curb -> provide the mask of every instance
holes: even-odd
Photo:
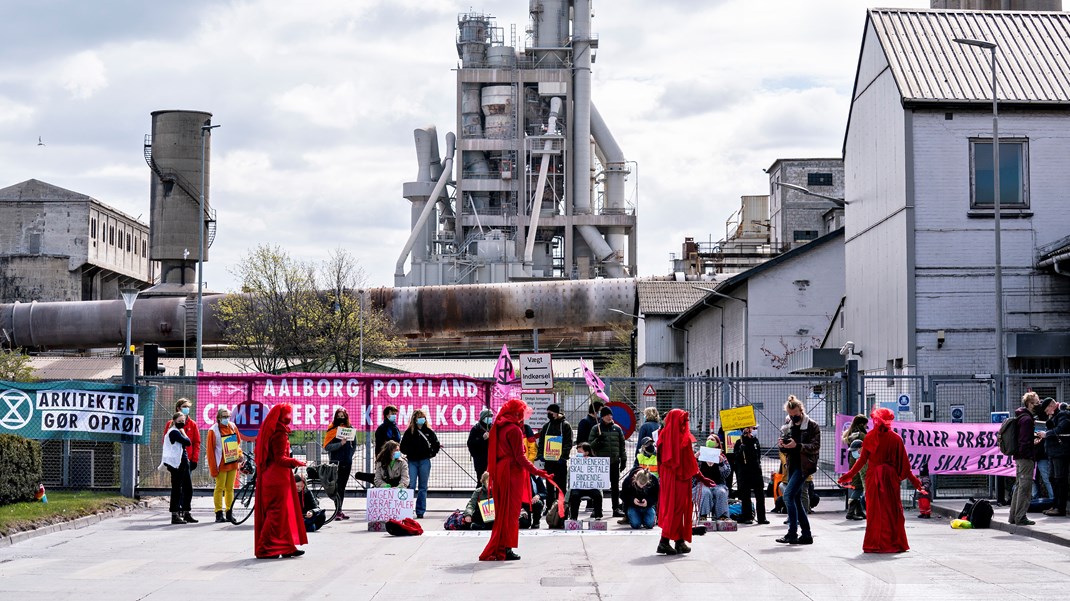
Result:
[[[1032,527],[1014,525],[994,518],[989,529],[996,530],[1026,537],[1065,547],[1070,547],[1070,539]],[[959,517],[959,509],[933,504],[932,509],[933,514],[952,519]]]
[[[100,522],[106,519],[119,516],[149,508],[152,504],[145,499],[132,505],[82,517],[56,524],[52,524],[29,530],[14,533],[9,536],[0,536],[0,547],[9,547],[24,541],[48,534],[62,531],[80,529]]]

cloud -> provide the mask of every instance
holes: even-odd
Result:
[[[75,98],[81,100],[87,99],[108,85],[105,65],[94,51],[85,51],[77,54],[64,61],[58,72],[58,78],[64,88]]]

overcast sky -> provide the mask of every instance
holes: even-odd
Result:
[[[211,290],[234,289],[233,265],[258,243],[278,244],[300,259],[321,260],[335,247],[348,248],[361,262],[373,286],[392,286],[393,267],[408,235],[409,203],[401,197],[401,185],[417,175],[412,128],[435,123],[441,136],[454,129],[457,13],[473,11],[493,15],[509,40],[511,23],[523,38],[529,0],[302,0],[144,2],[140,0],[38,0],[6,4],[0,28],[0,188],[33,178],[89,195],[148,222],[150,173],[142,155],[143,136],[151,130],[150,112],[163,109],[205,110],[214,114],[211,197],[219,215],[218,233],[204,277]],[[767,193],[768,181],[762,170],[779,157],[839,157],[867,3],[855,0],[594,0],[594,28],[600,43],[594,68],[593,99],[627,156],[639,168],[639,275],[665,275],[685,236],[717,240],[725,236],[725,222],[743,195]],[[883,5],[927,8],[929,0],[897,0]]]

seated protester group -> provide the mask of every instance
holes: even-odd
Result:
[[[720,519],[727,520],[729,516],[729,511],[727,479],[732,470],[730,464],[723,452],[718,455],[716,462],[704,461],[699,461],[699,470],[702,475],[713,482],[715,486],[711,487],[697,480],[693,481],[693,488],[692,492],[695,504],[698,508],[699,519]],[[715,435],[711,435],[706,441],[705,446],[714,449],[720,449],[720,439]]]
[[[301,510],[303,515],[306,532],[315,532],[324,526],[326,518],[325,510],[320,508],[313,494],[308,488],[306,481],[300,474],[295,474],[294,478],[301,504]]]
[[[375,469],[373,477],[373,485],[378,488],[388,488],[392,487],[403,488],[408,488],[409,482],[409,475],[408,464],[401,454],[399,443],[389,439],[384,444],[382,449],[376,458]]]
[[[659,497],[660,491],[658,478],[643,467],[639,466],[632,469],[626,476],[621,488],[622,501],[625,511],[627,522],[632,529],[652,529],[656,522],[657,515],[656,508]]]
[[[592,519],[600,519],[603,517],[602,512],[602,502],[603,498],[602,491],[597,489],[571,489],[568,496],[569,514],[570,519],[574,520],[578,520],[580,502],[584,497],[589,498],[595,511],[591,514]],[[584,442],[577,445],[577,457],[589,457],[594,456],[591,447],[589,443]]]

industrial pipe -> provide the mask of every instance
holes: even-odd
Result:
[[[553,140],[549,139],[544,142],[538,178],[534,197],[532,201],[530,218],[524,255],[524,265],[530,269],[533,263],[533,255],[536,236],[535,235],[542,207],[542,203],[550,160],[550,152],[553,146]],[[547,123],[547,135],[554,135],[557,130],[557,119],[562,103],[560,97],[552,97],[550,104],[550,111]]]
[[[452,173],[452,166],[456,139],[454,134],[451,132],[446,135],[447,152],[439,179],[420,215],[418,221],[414,226],[396,264],[395,278],[404,278],[404,265],[422,229]]]

